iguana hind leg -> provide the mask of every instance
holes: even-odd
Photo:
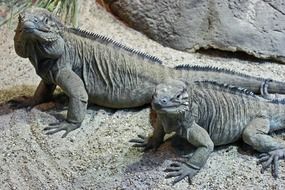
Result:
[[[285,142],[279,139],[274,138],[268,135],[268,133],[270,129],[270,122],[268,118],[260,117],[253,119],[247,126],[244,130],[242,136],[244,141],[258,151],[262,153],[258,162],[262,164],[262,172],[266,169],[271,165],[272,165],[272,172],[274,177],[278,177],[278,160],[281,159],[285,159]]]

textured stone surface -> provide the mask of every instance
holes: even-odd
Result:
[[[198,0],[163,0],[159,1],[141,0],[132,1],[126,0],[115,0],[110,5],[111,11],[132,27],[143,32],[150,37],[164,45],[180,50],[196,50],[202,48],[215,48],[228,51],[242,51],[260,58],[270,58],[285,62],[285,0]]]

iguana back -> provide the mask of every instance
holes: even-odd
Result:
[[[285,127],[285,106],[283,102],[272,101],[261,98],[255,95],[251,92],[245,89],[222,84],[218,84],[213,82],[196,82],[193,88],[189,90],[189,100],[191,105],[193,106],[187,117],[191,117],[191,115],[198,115],[195,119],[196,123],[206,129],[208,132],[215,145],[227,144],[238,140],[241,136],[245,127],[246,127],[251,120],[257,117],[267,117],[271,122],[271,131]]]
[[[150,102],[151,93],[153,92],[154,87],[160,80],[169,76],[170,69],[161,65],[161,61],[156,57],[134,50],[103,36],[74,29],[66,29],[63,36],[67,45],[67,53],[70,57],[71,63],[76,73],[82,78],[89,96],[89,101],[104,106],[116,108],[132,107],[136,107]]]

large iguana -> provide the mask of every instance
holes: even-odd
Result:
[[[155,86],[166,78],[170,76],[177,79],[182,78],[190,82],[196,80],[203,80],[207,79],[220,82],[224,82],[248,88],[258,93],[260,86],[264,79],[245,75],[226,70],[208,67],[198,67],[182,66],[174,69],[161,65],[161,61],[157,58],[125,46],[106,37],[78,29],[65,27],[58,19],[45,9],[35,8],[30,8],[19,15],[18,25],[15,31],[14,42],[16,54],[24,58],[28,58],[35,68],[36,72],[42,79],[32,98],[11,101],[11,105],[16,108],[31,106],[47,101],[51,98],[54,90],[57,85],[69,96],[69,106],[66,120],[58,125],[46,128],[48,134],[52,134],[65,129],[63,137],[73,130],[80,126],[84,118],[88,102],[111,108],[127,108],[140,106],[150,103]],[[276,93],[285,94],[285,83],[272,81],[269,88],[269,92]]]
[[[174,184],[186,177],[190,180],[204,165],[216,145],[222,145],[234,142],[241,138],[248,144],[258,151],[262,153],[259,162],[262,163],[262,172],[272,164],[274,178],[278,176],[278,159],[285,159],[285,142],[279,139],[272,138],[268,133],[279,129],[285,128],[285,101],[267,100],[255,95],[251,92],[245,89],[211,82],[197,82],[190,84],[176,80],[167,80],[166,82],[158,85],[153,96],[152,105],[153,110],[157,113],[157,117],[154,128],[153,135],[149,138],[139,135],[139,138],[130,140],[137,147],[152,148],[157,149],[163,141],[165,134],[174,132],[179,136],[185,139],[197,148],[193,155],[185,162],[173,162],[165,171],[170,172],[165,178],[177,177],[173,182]]]

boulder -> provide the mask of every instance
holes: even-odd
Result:
[[[272,59],[285,63],[285,4],[284,0],[224,0],[162,0],[158,1],[140,0],[133,1],[123,0],[104,1],[108,4],[113,13],[130,26],[144,33],[151,38],[166,46],[185,51],[194,51],[202,48],[206,49],[211,48],[234,52],[241,51],[259,58]]]

